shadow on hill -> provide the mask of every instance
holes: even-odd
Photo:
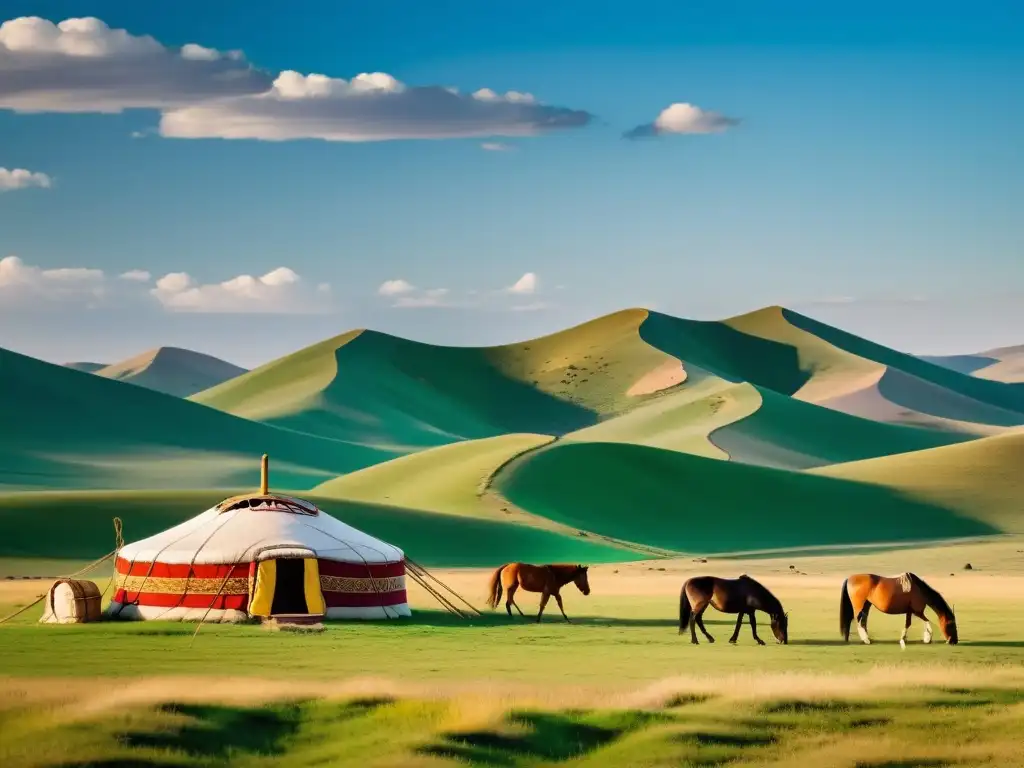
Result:
[[[709,555],[729,552],[922,540],[922,531],[935,540],[996,534],[1002,531],[987,523],[905,495],[883,486],[723,461],[631,444],[563,443],[531,455],[497,478],[496,487],[505,497],[522,509],[580,530],[638,544]]]
[[[275,457],[275,482],[283,487],[306,488],[337,474],[361,468],[394,457],[393,451],[300,434],[251,421],[150,389],[51,364],[0,348],[0,400],[18,405],[5,411],[0,437],[0,487],[51,490],[63,488],[171,488],[179,486],[183,474],[188,473],[191,487],[213,487],[257,482],[259,454],[267,452]]]
[[[809,380],[811,374],[801,371],[797,348],[788,345],[746,334],[720,322],[687,320],[652,312],[639,328],[640,337],[650,345],[686,363],[690,363],[731,382],[747,382],[770,389],[784,395],[792,395]]]
[[[428,345],[372,331],[365,331],[334,351],[337,374],[315,398],[288,413],[261,419],[267,423],[306,433],[376,447],[401,446],[400,453],[447,444],[464,439],[478,439],[513,433],[565,434],[597,422],[596,413],[505,375],[489,362],[480,349]]]
[[[745,418],[716,430],[710,437],[713,443],[728,453],[731,460],[763,466],[791,469],[804,469],[916,451],[962,442],[969,439],[966,435],[908,426],[883,423],[851,415],[781,395],[769,389],[757,387],[762,399],[761,407]]]
[[[1024,385],[1007,384],[969,376],[952,369],[886,347],[825,324],[793,311],[784,309],[783,314],[786,320],[796,327],[848,352],[877,362],[889,367],[973,399],[1024,416]],[[894,402],[900,402],[903,394],[898,389],[888,393]],[[912,407],[912,403],[900,403]]]

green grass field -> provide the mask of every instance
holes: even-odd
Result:
[[[258,626],[202,626],[173,624],[37,625],[35,611],[0,628],[0,761],[4,766],[249,765],[559,765],[1022,765],[1016,740],[1024,721],[1024,575],[1023,540],[990,543],[753,561],[653,561],[592,568],[590,598],[565,590],[569,625],[554,610],[539,624],[484,610],[484,617],[466,621],[428,608],[428,597],[414,588],[415,618],[405,621],[329,625],[324,633],[271,632]],[[866,569],[894,572],[909,567],[922,575],[955,605],[962,643],[922,645],[920,623],[915,623],[905,652],[897,644],[902,617],[871,616],[872,645],[843,644],[838,635],[838,591],[845,573]],[[725,642],[735,622],[710,612],[706,623],[719,642],[692,646],[676,629],[677,591],[687,576],[700,572],[755,575],[778,594],[790,614],[791,644],[776,645],[763,618],[758,633],[770,644],[758,648],[745,625],[736,647]],[[438,575],[480,607],[487,573],[483,571],[444,571]],[[20,591],[23,603],[37,586],[22,582],[0,587],[0,595]],[[518,597],[528,616],[536,613],[536,595]]]

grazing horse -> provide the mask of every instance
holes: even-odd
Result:
[[[930,643],[932,636],[931,624],[923,611],[930,607],[937,615],[941,631],[950,645],[958,644],[958,635],[955,616],[953,610],[942,596],[915,574],[907,572],[895,577],[885,577],[874,574],[857,574],[849,576],[843,583],[840,610],[840,630],[844,640],[849,641],[851,624],[856,616],[858,633],[865,644],[870,644],[867,628],[868,613],[872,606],[886,614],[905,614],[906,622],[900,640],[900,646],[905,649],[907,635],[913,615],[925,622],[923,643]]]
[[[503,565],[494,571],[490,579],[488,603],[493,610],[500,604],[503,588],[507,591],[506,608],[509,616],[512,616],[512,605],[523,617],[524,615],[514,600],[515,593],[519,587],[527,591],[541,593],[540,607],[536,621],[540,622],[545,607],[550,597],[554,596],[565,620],[569,622],[564,610],[560,589],[572,581],[584,596],[589,595],[588,566],[561,564],[535,565],[517,562]]]
[[[771,620],[771,630],[780,644],[788,644],[788,615],[777,598],[763,585],[745,574],[736,579],[725,579],[709,576],[693,577],[684,583],[680,594],[679,631],[681,635],[689,625],[692,644],[698,644],[695,627],[699,627],[709,642],[713,643],[714,639],[704,626],[702,617],[709,604],[722,613],[739,613],[734,633],[728,642],[736,644],[744,616],[748,616],[753,637],[761,646],[766,644],[757,636],[755,611],[760,610],[768,614]]]

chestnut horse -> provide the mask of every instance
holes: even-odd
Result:
[[[867,628],[868,613],[872,606],[886,614],[905,614],[906,620],[900,640],[900,646],[905,649],[907,635],[913,615],[925,622],[923,643],[930,643],[932,636],[931,624],[923,611],[930,607],[937,615],[941,631],[950,645],[958,644],[958,635],[955,616],[953,610],[942,596],[915,574],[907,572],[895,577],[887,577],[864,573],[851,575],[843,582],[840,610],[840,629],[844,640],[849,641],[850,626],[856,616],[858,633],[863,643],[870,644]]]
[[[514,600],[515,593],[519,587],[527,591],[541,593],[540,606],[536,621],[540,622],[545,607],[550,597],[554,596],[565,620],[570,622],[565,613],[560,592],[560,588],[573,581],[583,595],[590,595],[590,587],[588,581],[588,567],[581,565],[560,564],[536,565],[517,562],[504,565],[495,570],[490,579],[488,605],[495,610],[500,603],[503,589],[507,592],[506,610],[511,617],[513,604],[521,616],[525,616]]]
[[[780,602],[767,588],[747,575],[742,575],[736,579],[726,579],[710,576],[695,577],[687,580],[681,590],[679,612],[679,631],[681,635],[689,625],[692,644],[698,644],[695,628],[699,627],[710,643],[715,641],[704,626],[702,617],[709,604],[722,613],[739,613],[735,629],[729,641],[732,645],[737,642],[744,616],[748,616],[753,637],[758,644],[766,645],[757,635],[755,611],[761,610],[770,616],[772,631],[779,643],[788,645],[788,616]]]

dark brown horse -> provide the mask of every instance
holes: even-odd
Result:
[[[913,616],[917,617],[925,623],[923,643],[931,643],[932,627],[925,614],[925,608],[931,608],[937,615],[941,631],[950,645],[958,644],[958,631],[953,610],[942,596],[915,574],[907,572],[895,577],[885,577],[874,574],[853,574],[844,581],[841,594],[840,617],[840,629],[844,640],[848,641],[852,622],[856,619],[858,633],[863,643],[870,644],[867,628],[868,614],[872,605],[885,614],[905,614],[905,625],[899,642],[902,648],[906,648],[906,638]]]
[[[693,577],[685,582],[680,593],[679,634],[683,633],[688,625],[692,644],[698,644],[695,628],[699,627],[709,642],[713,643],[714,639],[704,626],[702,616],[709,605],[722,613],[739,614],[734,632],[729,642],[736,644],[744,616],[748,616],[753,637],[761,646],[766,644],[757,636],[755,611],[759,610],[768,614],[771,621],[771,630],[780,644],[788,644],[788,616],[780,602],[767,588],[748,576],[743,575],[736,579],[726,579],[710,576]]]
[[[590,587],[588,581],[588,566],[561,564],[535,565],[517,562],[503,565],[494,571],[490,579],[488,603],[492,609],[496,609],[501,601],[503,587],[507,593],[506,608],[510,617],[514,606],[521,616],[525,616],[514,600],[515,592],[520,588],[528,591],[541,593],[540,606],[536,621],[540,622],[545,607],[550,597],[554,596],[564,618],[569,621],[565,613],[559,589],[572,581],[584,595],[590,595]]]

